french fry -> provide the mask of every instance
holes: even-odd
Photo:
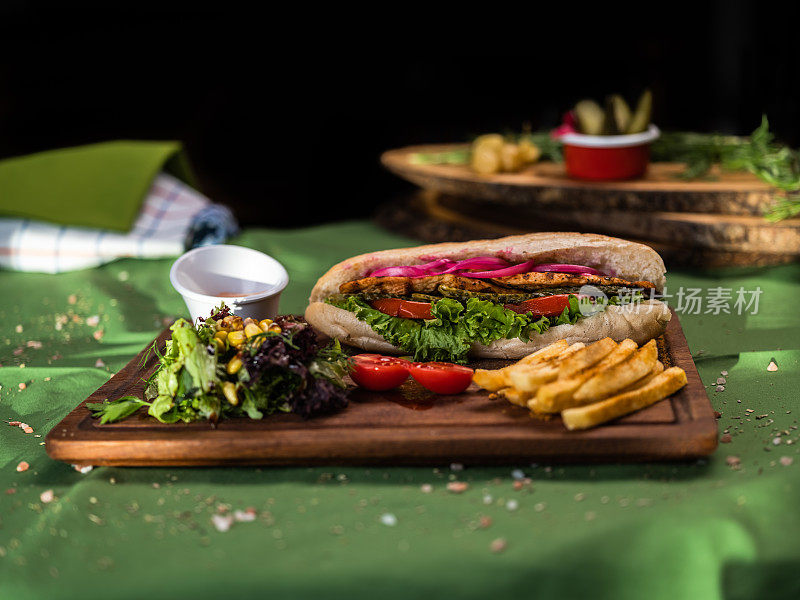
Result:
[[[577,342],[568,346],[556,359],[557,362],[562,362],[566,359],[574,354],[579,350],[585,348],[585,343],[581,342]]]
[[[649,373],[642,378],[625,387],[617,392],[621,394],[645,386],[657,375],[663,372],[666,369],[661,361],[657,361],[655,365]]]
[[[672,367],[655,376],[644,386],[586,406],[566,409],[561,414],[564,425],[570,430],[587,429],[641,409],[667,397],[687,384],[686,373],[678,367]]]
[[[531,393],[522,391],[512,388],[506,388],[500,392],[510,403],[520,406],[526,407],[528,401],[531,397]]]
[[[504,370],[510,370],[519,366],[526,365],[543,365],[545,364],[554,365],[558,364],[579,350],[585,347],[584,342],[577,342],[570,345],[564,339],[559,341],[531,355],[524,357],[517,362],[504,368]],[[546,350],[549,352],[539,355],[538,354],[544,352]]]
[[[505,373],[503,369],[492,370],[480,369],[476,369],[473,375],[473,380],[478,386],[491,392],[496,392],[507,386],[505,378]]]
[[[633,340],[625,339],[617,347],[596,365],[578,373],[571,378],[561,379],[542,385],[538,390],[536,396],[528,402],[528,407],[537,412],[556,413],[566,408],[582,405],[583,403],[575,404],[572,396],[579,387],[595,375],[629,358],[638,349],[636,344]]]
[[[597,374],[587,381],[574,393],[573,398],[577,405],[586,404],[604,399],[613,395],[623,388],[647,375],[657,363],[658,353],[655,340],[651,340],[641,348],[627,360]]]
[[[566,350],[570,346],[566,340],[562,339],[521,359],[517,364],[528,364],[530,365],[548,361],[556,358]]]
[[[520,391],[527,392],[531,394],[537,390],[543,384],[554,380],[558,377],[560,370],[557,365],[544,364],[530,368],[525,365],[517,366],[510,369],[506,374],[506,380],[510,386]]]
[[[584,347],[584,343],[580,342],[570,345],[564,340],[560,340],[528,356],[513,364],[503,368],[494,370],[477,369],[473,375],[473,380],[478,386],[491,392],[495,392],[510,385],[507,376],[510,370],[523,366],[533,366],[549,364],[554,364]]]
[[[582,348],[563,360],[560,365],[560,378],[566,379],[571,377],[581,371],[594,365],[600,361],[617,347],[617,343],[609,337],[607,337]]]

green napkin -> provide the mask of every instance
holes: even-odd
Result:
[[[190,184],[195,183],[180,141],[113,141],[77,147],[54,150],[0,161],[0,215],[28,218],[66,225],[126,231],[130,229],[155,176],[163,169]]]

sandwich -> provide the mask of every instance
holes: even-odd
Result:
[[[563,233],[534,233],[489,240],[437,244],[375,252],[356,256],[334,266],[318,280],[311,293],[305,317],[317,330],[346,344],[372,352],[409,355],[418,361],[466,362],[469,357],[519,359],[562,338],[568,342],[592,342],[607,337],[619,341],[629,338],[641,345],[663,333],[671,316],[668,306],[657,298],[665,286],[665,266],[660,256],[647,245],[595,234]]]

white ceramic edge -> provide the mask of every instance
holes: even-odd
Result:
[[[181,255],[172,265],[169,276],[172,287],[182,295],[200,301],[206,301],[214,299],[220,299],[228,303],[240,305],[247,304],[280,294],[288,284],[289,279],[288,273],[281,263],[272,257],[254,249],[227,244],[217,244],[195,248]],[[184,287],[177,281],[176,272],[181,262],[190,255],[220,246],[231,247],[259,254],[273,262],[280,275],[280,281],[273,288],[261,293],[231,297],[223,297],[195,292]]]
[[[607,148],[627,147],[640,145],[652,142],[660,136],[660,130],[656,125],[650,124],[647,131],[635,134],[625,135],[599,136],[576,133],[568,133],[561,136],[560,140],[567,145],[582,147]]]

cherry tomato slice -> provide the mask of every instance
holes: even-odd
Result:
[[[505,308],[521,314],[531,313],[536,317],[546,316],[547,317],[559,316],[568,305],[569,294],[561,294],[530,299],[517,304],[508,304],[504,305]]]
[[[371,304],[373,308],[391,316],[420,319],[432,319],[431,308],[431,303],[413,301],[409,301],[397,298],[386,298],[384,299],[374,300]]]
[[[411,363],[409,361],[394,357],[383,356],[378,354],[360,354],[351,357],[352,370],[350,376],[356,384],[368,390],[375,391],[385,391],[399,386],[407,379],[409,374],[408,369]]]
[[[438,362],[428,362],[426,363],[412,363],[409,370],[413,378],[421,385],[427,389],[438,394],[455,395],[463,392],[472,382],[473,370],[467,367],[450,363]]]

